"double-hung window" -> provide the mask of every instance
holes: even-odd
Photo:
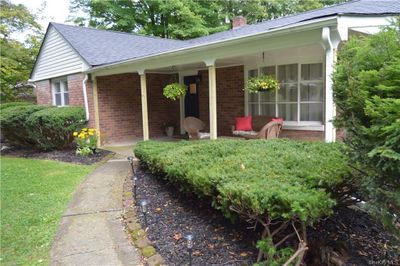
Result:
[[[59,80],[52,80],[52,85],[53,105],[58,106],[68,106],[69,104],[69,93],[67,79],[57,79]]]
[[[264,115],[280,117],[284,119],[286,125],[300,126],[305,125],[322,125],[323,119],[323,67],[322,63],[304,64],[297,64],[291,64],[267,66],[248,70],[248,78],[254,77],[260,75],[269,75],[277,78],[280,87],[279,90],[254,93],[248,93],[248,113],[251,115]]]

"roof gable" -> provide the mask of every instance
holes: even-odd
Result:
[[[31,80],[40,80],[75,73],[82,72],[85,67],[89,67],[85,61],[67,41],[59,34],[55,28],[50,25],[47,30],[44,39],[40,48],[39,53],[31,74]]]

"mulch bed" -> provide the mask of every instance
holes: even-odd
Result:
[[[146,199],[149,203],[149,211],[147,215],[148,227],[148,236],[153,244],[169,265],[184,265],[188,263],[188,258],[184,236],[189,232],[195,235],[195,245],[193,251],[193,265],[252,265],[256,260],[258,251],[255,247],[255,242],[260,238],[260,232],[247,229],[248,224],[240,223],[233,224],[219,212],[212,208],[210,202],[182,192],[176,187],[166,181],[158,174],[151,174],[149,170],[142,165],[135,174],[138,178],[137,200]],[[385,232],[382,227],[370,218],[367,214],[346,208],[338,210],[334,215],[327,219],[321,221],[308,230],[310,247],[313,252],[309,252],[306,259],[307,265],[325,265],[320,258],[325,251],[333,251],[340,255],[346,265],[400,265],[399,250],[399,245],[390,234]],[[138,218],[144,229],[143,214]]]
[[[3,155],[7,155],[25,158],[41,159],[54,160],[72,163],[83,164],[88,165],[96,163],[102,161],[106,157],[114,153],[106,150],[98,149],[96,153],[92,155],[87,157],[76,155],[75,148],[71,148],[63,150],[43,151],[27,148],[17,148],[12,147],[2,150],[1,153]]]

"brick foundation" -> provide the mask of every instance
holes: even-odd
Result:
[[[51,105],[52,103],[52,98],[51,89],[50,80],[44,80],[35,83],[36,87],[36,92],[37,104],[42,105]]]
[[[286,138],[299,140],[316,141],[323,141],[324,139],[324,132],[322,131],[294,130],[283,130],[280,135],[280,138]]]

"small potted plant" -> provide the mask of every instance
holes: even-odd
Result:
[[[273,77],[268,75],[264,75],[257,77],[253,77],[248,80],[246,84],[245,90],[246,90],[251,93],[256,93],[262,91],[276,90],[279,89],[279,85],[277,80]]]
[[[164,87],[163,91],[163,95],[168,99],[175,100],[181,97],[186,95],[186,91],[187,89],[185,85],[177,83],[171,83]]]

